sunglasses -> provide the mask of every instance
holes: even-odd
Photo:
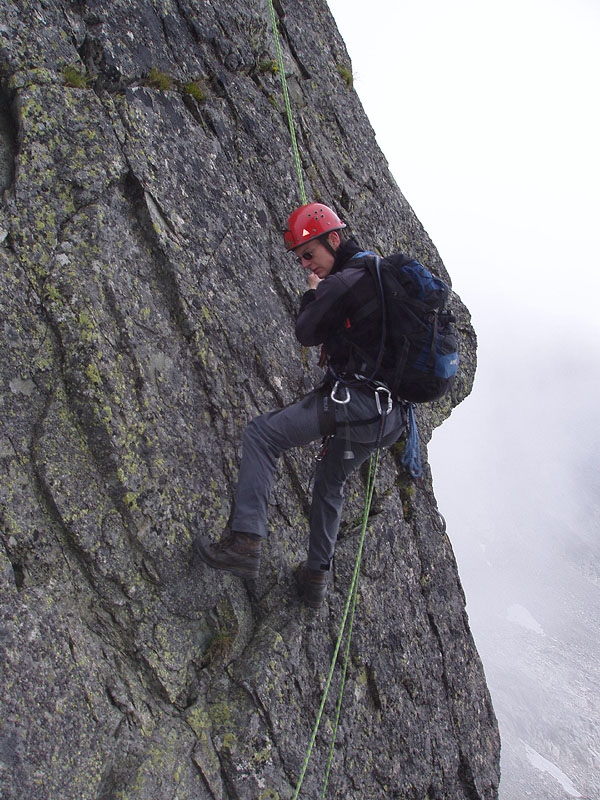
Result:
[[[301,266],[303,261],[308,261],[312,260],[313,256],[313,251],[306,251],[300,255],[297,256],[297,261]]]

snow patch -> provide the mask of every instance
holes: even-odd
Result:
[[[511,622],[518,624],[524,628],[532,631],[542,636],[546,636],[542,627],[528,610],[523,606],[519,604],[512,604],[507,611],[507,619]]]
[[[534,749],[522,740],[520,740],[525,748],[527,758],[531,765],[537,769],[548,774],[560,783],[560,784],[570,797],[579,798],[583,797],[576,789],[573,783],[566,774],[561,771],[555,764],[545,758]]]

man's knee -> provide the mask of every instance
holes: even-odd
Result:
[[[273,424],[273,419],[276,412],[270,412],[253,418],[247,425],[243,435],[243,446],[248,450],[259,451],[270,454],[268,456],[277,458],[284,450],[288,449],[290,445],[282,431],[278,430],[278,426]]]
[[[242,438],[246,441],[252,441],[256,442],[267,441],[269,437],[269,430],[268,419],[270,415],[269,413],[257,416],[250,420],[246,427]]]

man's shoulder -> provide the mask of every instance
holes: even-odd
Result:
[[[358,261],[355,263],[350,263],[341,270],[328,276],[324,279],[323,283],[328,283],[332,290],[334,286],[341,287],[352,287],[362,279],[369,270],[368,265],[365,261]]]

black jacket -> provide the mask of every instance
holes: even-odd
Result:
[[[375,281],[367,268],[365,258],[352,258],[362,251],[356,241],[351,238],[338,249],[331,273],[320,282],[316,290],[309,290],[303,295],[295,329],[297,339],[305,346],[322,345],[331,369],[338,375],[357,372],[369,377],[378,357],[381,344],[382,320]],[[371,312],[361,319],[361,309],[371,308]]]

